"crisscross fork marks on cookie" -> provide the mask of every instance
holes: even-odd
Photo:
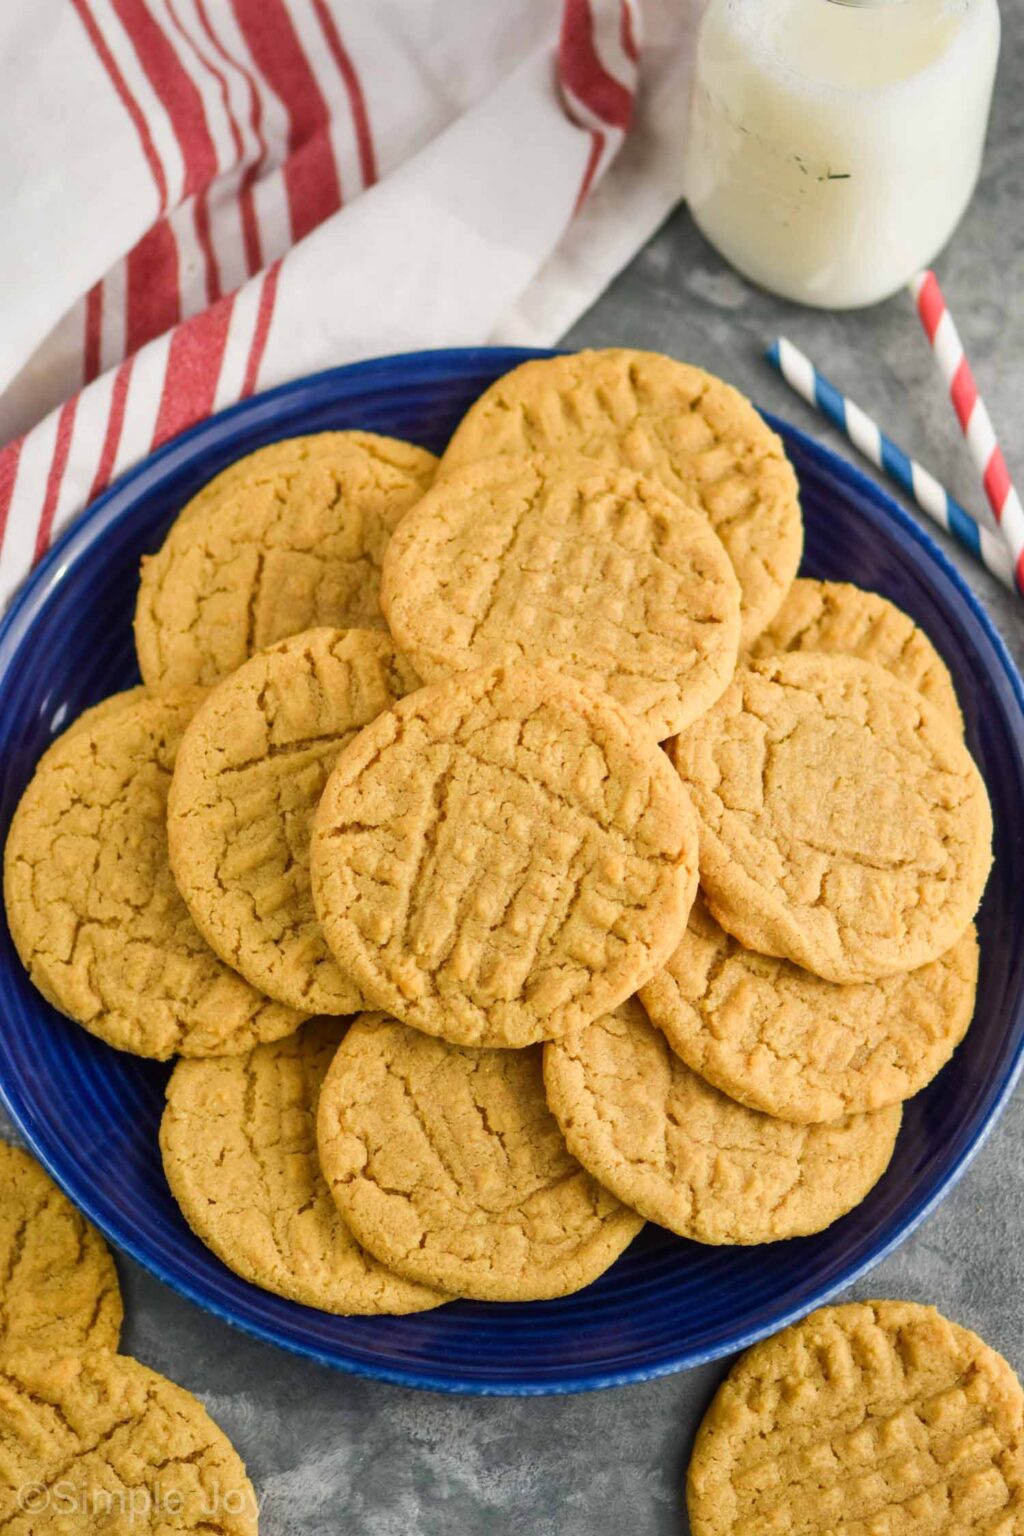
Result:
[[[341,757],[322,800],[314,831],[311,866],[318,911],[328,942],[368,997],[411,1023],[459,1043],[525,1045],[600,1011],[602,996],[626,996],[653,967],[692,901],[695,826],[689,806],[662,752],[641,740],[614,706],[551,671],[500,670],[462,676],[414,695],[361,735]]]
[[[654,477],[707,516],[729,554],[743,589],[743,639],[750,643],[774,614],[796,574],[803,543],[797,481],[779,440],[745,398],[711,374],[658,354],[626,349],[608,349],[525,363],[494,383],[471,408],[456,431],[442,460],[441,475],[491,456],[570,450],[609,465],[625,466]]]
[[[235,670],[253,652],[315,625],[383,626],[378,599],[381,564],[387,541],[402,515],[418,500],[433,479],[435,460],[425,450],[365,433],[325,433],[311,451],[305,438],[270,446],[232,465],[184,509],[159,552],[144,562],[135,626],[140,668],[149,685],[211,684]]]
[[[5,854],[5,892],[9,922],[22,959],[40,990],[57,1007],[115,1046],[149,1056],[221,1054],[247,1049],[261,1039],[276,1038],[296,1028],[303,1015],[266,999],[212,952],[194,924],[172,878],[167,851],[166,802],[179,739],[202,696],[196,689],[157,695],[142,694],[61,739],[44,757],[16,812]]]
[[[400,1273],[463,1295],[492,1300],[532,1299],[568,1294],[602,1272],[638,1231],[642,1221],[600,1188],[570,1156],[544,1100],[539,1052],[453,1048],[381,1015],[368,1015],[355,1023],[332,1064],[321,1096],[318,1135],[322,1167],[339,1207],[364,1245]]]
[[[719,695],[733,671],[739,638],[739,588],[726,554],[702,517],[659,484],[626,469],[601,467],[585,459],[560,454],[496,459],[462,469],[438,482],[396,531],[385,558],[380,600],[397,640],[426,679],[439,680],[456,671],[489,664],[546,663],[610,693],[661,739],[681,728]]]
[[[469,756],[472,773],[466,775],[463,755],[425,793],[410,877],[403,868],[398,886],[378,879],[365,937],[380,939],[385,909],[380,898],[393,897],[395,923],[389,924],[385,948],[396,970],[424,987],[460,1008],[463,999],[487,1010],[513,1001],[525,991],[540,996],[549,966],[556,972],[565,958],[581,963],[576,988],[586,985],[585,964],[607,969],[621,930],[651,897],[655,876],[618,836],[616,852],[609,854],[596,823],[540,787],[517,778],[510,786],[507,774]],[[392,869],[392,858],[386,853],[376,866],[382,874]]]
[[[690,1471],[689,1506],[695,1536],[759,1536],[768,1529],[783,1536],[865,1536],[882,1529],[896,1536],[946,1536],[951,1531],[989,1536],[1017,1531],[1024,1511],[1024,1397],[1007,1363],[974,1336],[928,1308],[898,1301],[828,1307],[749,1352],[735,1367],[713,1403],[699,1435]]]
[[[330,954],[316,920],[309,878],[309,838],[316,807],[338,754],[360,729],[420,681],[386,634],[376,631],[319,628],[294,636],[257,655],[212,690],[182,741],[170,795],[168,826],[171,862],[180,888],[201,931],[214,950],[269,996],[305,1012],[350,1013],[364,1005],[359,989]]]

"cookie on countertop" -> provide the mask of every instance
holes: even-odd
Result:
[[[217,954],[263,993],[306,1013],[352,1014],[365,1006],[359,990],[329,952],[316,919],[309,879],[309,840],[314,814],[331,769],[342,747],[392,703],[420,685],[418,678],[384,631],[318,629],[303,632],[253,657],[209,693],[191,721],[178,750],[168,804],[168,837],[172,870],[198,929]]]
[[[380,601],[393,635],[427,682],[442,680],[454,672],[494,664],[549,664],[614,697],[662,740],[682,729],[718,698],[734,673],[740,633],[739,587],[727,554],[705,518],[652,478],[572,456],[536,455],[487,459],[443,476],[403,521],[385,552]]]
[[[700,876],[707,904],[717,921],[748,948],[789,959],[825,979],[842,983],[867,981],[927,964],[943,955],[963,934],[978,907],[991,863],[992,817],[985,786],[954,725],[914,690],[872,663],[838,655],[790,653],[753,662],[740,672],[717,704],[672,743],[669,750],[700,818]]]
[[[745,949],[716,923],[698,896],[682,942],[663,970],[639,991],[646,1012],[682,1060],[714,1086],[752,1109],[798,1123],[828,1121],[906,1100],[922,1089],[945,1065],[964,1036],[973,1016],[979,960],[977,935],[973,924],[945,955],[923,967],[870,982],[841,986],[824,980],[789,962]]]
[[[334,432],[272,444],[230,466],[185,507],[156,555],[144,559],[135,619],[136,646],[143,680],[152,687],[211,684],[235,670],[253,653],[311,627],[384,627],[378,601],[380,569],[386,543],[398,522],[431,484],[437,463],[433,455],[414,445],[361,432]]]
[[[553,450],[577,452],[606,464],[625,466],[656,478],[709,518],[730,557],[742,589],[742,641],[748,645],[773,617],[796,575],[802,553],[803,533],[797,481],[780,440],[745,396],[706,371],[654,352],[609,348],[526,362],[493,383],[467,412],[442,457],[441,474],[488,456]]]
[[[320,1097],[317,1133],[322,1170],[342,1214],[363,1246],[409,1280],[480,1300],[527,1301],[568,1295],[592,1282],[623,1252],[644,1223],[598,1184],[572,1158],[544,1099],[541,1050],[508,1051],[452,1047],[376,1013],[355,1021],[328,1072]]]
[[[4,1358],[0,1381],[0,1524],[6,1536],[95,1536],[100,1530],[114,1536],[202,1532],[209,1536],[256,1536],[258,1523],[256,1497],[240,1456],[195,1396],[131,1358],[102,1349],[80,1354],[17,1353]]]
[[[465,673],[407,696],[358,735],[338,758],[317,811],[311,846],[311,874],[317,915],[335,957],[372,1003],[410,1025],[458,1044],[519,1047],[556,1036],[615,1005],[658,971],[681,939],[696,887],[697,828],[693,809],[666,755],[613,701],[550,669],[521,667]]]
[[[234,1053],[293,1031],[306,1015],[263,997],[213,953],[197,930],[172,878],[167,849],[166,804],[178,744],[203,694],[198,689],[139,696],[94,716],[90,726],[68,731],[47,750],[14,815],[5,850],[4,889],[10,933],[33,982],[52,1005],[116,1048],[157,1059]]]
[[[688,1507],[693,1536],[766,1536],[766,1532],[820,1536],[929,1533],[945,1536],[1016,1536],[1024,1527],[1024,1393],[1010,1365],[975,1334],[941,1316],[933,1307],[898,1301],[869,1301],[824,1308],[750,1349],[735,1364],[713,1400],[696,1439],[688,1476]]]
[[[38,1350],[56,1354],[95,1348],[117,1349],[123,1316],[122,1300],[115,1265],[103,1238],[67,1198],[33,1157],[18,1147],[0,1141],[0,1351]]]
[[[759,1244],[821,1231],[862,1201],[884,1173],[891,1158],[901,1119],[900,1105],[822,1125],[793,1125],[745,1108],[704,1081],[677,1057],[634,998],[620,1008],[567,1038],[544,1046],[544,1076],[548,1102],[574,1156],[612,1193],[653,1222],[705,1244]]]
[[[806,651],[845,654],[875,663],[915,689],[963,731],[963,722],[951,675],[928,636],[898,607],[879,594],[846,583],[802,578],[795,581],[776,616],[750,649],[754,659],[789,651]]]
[[[172,1192],[192,1230],[234,1272],[262,1288],[304,1304],[337,1314],[405,1314],[433,1308],[450,1298],[397,1277],[360,1248],[340,1213],[320,1172],[316,1141],[316,1109],[323,1080],[346,1030],[346,1021],[315,1019],[289,1038],[257,1047],[249,1055],[179,1063],[170,1078],[160,1132],[162,1162]]]

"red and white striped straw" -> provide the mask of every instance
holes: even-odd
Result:
[[[1011,555],[1017,588],[1024,594],[1024,507],[1013,484],[987,409],[980,395],[956,327],[934,272],[925,269],[912,280],[911,287],[922,324],[925,330],[976,467],[981,475],[985,493]]]

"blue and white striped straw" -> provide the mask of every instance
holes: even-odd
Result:
[[[1002,538],[983,527],[919,464],[907,456],[856,403],[841,394],[788,339],[779,337],[765,354],[793,390],[819,411],[877,468],[881,469],[903,489],[931,519],[953,537],[1007,587],[1016,592],[1011,555]]]

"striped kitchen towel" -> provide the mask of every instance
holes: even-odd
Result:
[[[263,387],[359,357],[420,347],[501,341],[541,344],[555,341],[619,270],[678,199],[688,67],[697,0],[420,0],[11,0],[0,6],[0,285],[5,307],[0,333],[0,578],[1,607],[67,521],[128,466],[187,426]]]

